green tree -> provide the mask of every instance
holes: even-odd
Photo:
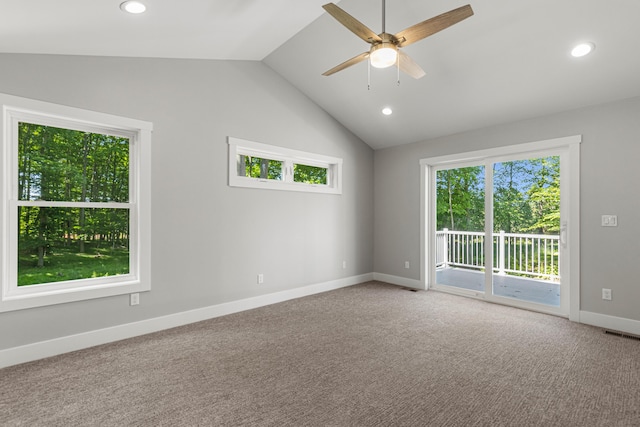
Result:
[[[536,173],[532,183],[527,192],[529,206],[532,212],[532,215],[535,220],[527,229],[527,231],[545,234],[557,234],[560,230],[560,158],[556,156],[531,160],[532,164],[536,166]]]
[[[327,184],[327,168],[321,167],[312,166],[300,164],[294,164],[294,182],[298,182],[312,184]]]
[[[437,229],[447,228],[451,230],[480,231],[484,229],[484,167],[480,166],[442,170],[436,172],[437,208]]]
[[[18,191],[20,200],[34,200],[73,202],[128,202],[129,186],[129,139],[124,137],[59,128],[32,123],[20,122],[18,126]],[[85,252],[87,242],[106,241],[128,248],[129,226],[128,209],[103,209],[49,206],[45,207],[22,207],[18,208],[19,222],[18,247],[20,257],[36,256],[36,266],[44,267],[52,248],[68,247],[76,241],[79,254]]]
[[[251,156],[239,156],[240,158],[239,173],[243,176],[266,179],[281,180],[282,178],[282,168],[283,166],[281,161],[273,160]]]
[[[493,191],[494,231],[504,230],[509,233],[522,233],[529,232],[543,234],[557,234],[560,227],[559,217],[560,199],[560,169],[559,156],[493,163]],[[443,170],[438,171],[436,175],[437,199],[437,229],[444,229],[468,231],[482,231],[484,227],[484,166],[469,167]]]
[[[522,232],[531,224],[531,212],[526,197],[522,190],[522,186],[525,185],[531,172],[528,160],[521,161],[513,161],[497,163],[493,163],[493,179],[494,185],[493,198],[493,209],[494,213],[493,224],[494,231],[504,231],[508,233]]]

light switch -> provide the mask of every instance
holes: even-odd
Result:
[[[617,215],[602,215],[601,220],[601,225],[604,227],[616,227],[617,225]]]

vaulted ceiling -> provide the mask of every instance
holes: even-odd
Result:
[[[262,60],[372,147],[376,149],[419,141],[469,130],[640,95],[640,57],[638,53],[640,2],[633,0],[598,1],[556,0],[387,0],[386,31],[393,34],[416,23],[470,2],[475,13],[472,17],[404,49],[427,73],[419,81],[401,74],[398,85],[396,68],[371,69],[370,88],[366,61],[326,78],[321,73],[369,48],[366,44],[321,9],[326,0],[224,0],[141,0],[147,4],[147,13],[129,16],[119,9],[120,0],[54,2],[49,0],[0,1],[0,52],[242,60]],[[381,32],[381,0],[342,0],[337,5],[375,31]],[[596,50],[584,58],[573,58],[569,53],[574,44],[584,41],[595,42]],[[388,105],[394,113],[385,117],[380,111]]]

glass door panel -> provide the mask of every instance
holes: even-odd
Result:
[[[485,165],[475,165],[464,167],[436,170],[436,215],[435,250],[436,284],[485,293],[485,263],[487,259],[485,253]]]
[[[529,158],[492,163],[493,191],[493,256],[492,295],[556,307],[560,307],[560,234],[561,226],[560,203],[560,156]]]

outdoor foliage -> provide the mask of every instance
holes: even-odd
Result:
[[[252,156],[238,155],[239,175],[254,178],[274,180],[283,180],[283,162],[281,161]],[[293,182],[312,184],[327,184],[327,168],[300,164],[293,164]]]
[[[246,156],[243,155],[239,156],[241,164],[244,164],[244,176],[255,178],[278,180],[282,180],[282,170],[283,162],[279,161],[251,156]]]
[[[537,232],[545,234],[557,234],[560,230],[560,166],[559,157],[549,157],[545,158],[532,160],[537,168],[534,180],[528,190],[529,205],[531,209],[531,215],[536,221],[528,227],[526,231],[531,232]]]
[[[294,164],[294,182],[297,182],[311,184],[327,184],[327,168],[321,167],[312,166],[300,164]]]
[[[493,163],[493,232],[497,232],[545,235],[558,235],[560,228],[560,159],[556,156],[552,157]],[[453,231],[484,232],[485,170],[483,166],[468,167],[437,171],[437,230],[447,229]],[[528,237],[514,237],[501,249],[497,237],[493,240],[495,269],[499,252],[505,250],[504,257],[507,269],[519,271],[537,271],[549,277],[558,277],[558,257],[557,242],[536,240]],[[479,233],[472,235],[452,234],[448,236],[448,260],[462,254],[462,262],[473,265],[484,265],[482,245],[484,236]]]
[[[510,233],[558,234],[560,227],[560,173],[559,156],[498,163],[493,164],[494,185],[493,190],[494,232],[503,231]],[[437,230],[447,228],[451,230],[484,231],[484,166],[465,167],[437,171]]]
[[[70,202],[129,202],[129,140],[126,138],[21,122],[18,131],[18,198],[22,201]],[[128,273],[129,223],[129,209],[89,208],[76,206],[18,206],[19,223],[18,238],[18,285],[30,284],[26,273],[34,267],[39,268],[54,264],[59,265],[59,271],[52,277],[40,283],[69,279],[69,264],[52,262],[59,254],[85,254],[90,244],[93,257],[101,258],[102,253],[119,251],[120,264],[104,271],[88,271],[75,279]]]
[[[446,228],[450,230],[483,231],[484,227],[484,166],[478,166],[437,171],[437,230]]]

